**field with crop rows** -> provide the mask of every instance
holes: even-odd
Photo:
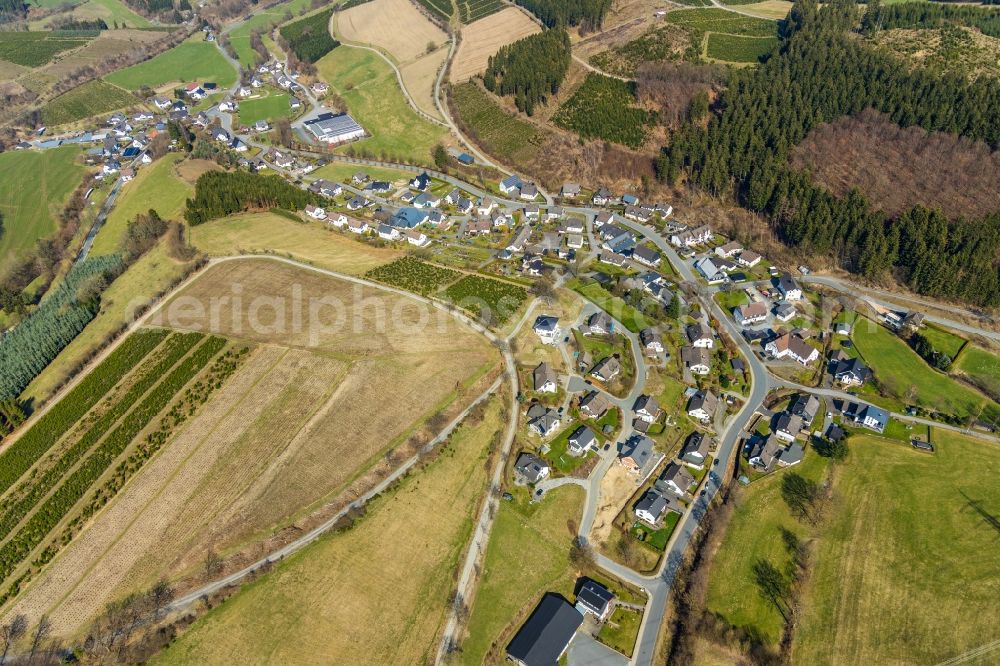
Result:
[[[54,31],[50,32],[0,32],[0,59],[20,65],[31,67],[38,67],[50,61],[60,52],[86,45],[96,34]]]
[[[451,16],[454,10],[451,0],[417,0],[421,5],[428,9],[431,13],[436,15],[447,21]]]
[[[770,37],[776,35],[777,29],[777,23],[771,20],[740,15],[726,10],[712,7],[708,8],[688,9],[668,12],[665,20],[670,23],[707,32],[759,37]]]
[[[461,276],[458,272],[428,264],[411,257],[404,257],[385,265],[372,269],[366,273],[365,277],[426,296],[435,292],[445,285],[454,281]]]
[[[492,155],[503,155],[515,163],[524,163],[534,158],[545,137],[530,124],[519,119],[494,103],[487,94],[474,83],[466,83],[452,87],[452,97],[460,119],[470,134]]]
[[[715,33],[710,33],[708,37],[706,55],[710,58],[721,61],[739,63],[750,63],[757,62],[760,58],[768,53],[780,42],[776,36],[768,37],[757,37]]]
[[[70,123],[119,110],[140,105],[140,100],[125,90],[99,79],[94,79],[56,97],[43,106],[41,111],[43,122],[48,125],[58,125]]]
[[[459,12],[461,21],[466,24],[471,23],[500,11],[505,6],[498,0],[459,0]]]
[[[141,364],[127,381],[127,387],[115,392],[99,405],[63,443],[62,450],[40,462],[24,481],[3,497],[0,537],[8,539],[0,548],[0,579],[6,582],[21,569],[20,574],[0,597],[0,603],[17,594],[25,580],[51,559],[73,535],[54,540],[36,556],[30,569],[24,570],[22,564],[73,509],[155,416],[168,406],[176,394],[220,352],[227,343],[225,339],[216,337],[207,338],[198,332],[171,335],[147,362]],[[104,363],[93,371],[105,385],[112,381],[103,375],[120,376],[121,363],[161,338],[163,334],[154,334],[128,346],[122,356],[114,354],[107,359],[115,364],[104,370]]]
[[[486,324],[493,326],[502,325],[516,312],[527,298],[527,292],[523,287],[479,276],[468,275],[447,288],[444,293],[445,297],[460,307],[470,312]]]

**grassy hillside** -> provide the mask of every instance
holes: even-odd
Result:
[[[269,27],[282,22],[286,12],[290,12],[294,15],[298,15],[301,11],[311,6],[310,0],[291,0],[287,2],[281,3],[255,13],[253,17],[233,29],[229,34],[230,43],[240,63],[245,67],[250,67],[258,63],[259,58],[250,46],[250,34],[255,31],[266,32]]]
[[[206,41],[199,33],[173,48],[149,60],[113,73],[105,77],[107,81],[123,88],[134,91],[143,86],[157,88],[172,83],[198,82],[211,81],[217,83],[222,89],[231,86],[236,80],[236,72],[214,44]]]
[[[0,237],[0,267],[5,267],[34,246],[37,240],[49,236],[57,229],[59,214],[72,191],[79,185],[86,169],[76,161],[81,151],[76,147],[62,147],[45,151],[13,151],[0,154],[0,213],[3,219],[3,233]]]
[[[276,566],[275,570],[209,613],[153,663],[168,664],[270,661],[277,663],[422,663],[432,659],[447,606],[454,570],[471,531],[475,507],[486,483],[485,460],[487,444],[501,426],[498,404],[494,402],[481,424],[462,428],[436,461],[369,506],[368,516],[348,532],[328,536]]]
[[[431,164],[431,150],[448,134],[445,128],[426,121],[409,106],[389,65],[376,54],[370,51],[344,46],[340,46],[316,62],[319,74],[344,100],[350,113],[372,136],[352,144],[355,150],[364,150],[373,154],[423,164]]]
[[[121,239],[129,223],[138,215],[152,209],[156,210],[162,218],[180,220],[186,198],[193,195],[193,188],[174,173],[174,166],[184,158],[183,154],[171,153],[147,167],[140,170],[133,181],[125,185],[115,205],[94,241],[92,252],[96,255],[113,253],[119,249]]]
[[[792,663],[938,663],[1000,636],[1000,580],[996,575],[998,527],[995,520],[1000,510],[1000,487],[995,481],[995,472],[1000,466],[1000,449],[996,445],[935,429],[932,438],[938,450],[933,456],[872,437],[852,438],[850,459],[837,473],[834,504],[829,522],[814,549],[815,566],[803,600],[803,610],[793,645]]]

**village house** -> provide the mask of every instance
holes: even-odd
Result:
[[[592,196],[592,204],[596,206],[603,206],[610,205],[619,200],[614,196],[609,189],[602,185]]]
[[[566,183],[562,185],[560,192],[560,197],[574,199],[580,194],[581,190],[580,184],[575,183]]]
[[[611,333],[613,329],[613,321],[609,315],[602,311],[599,311],[592,314],[587,320],[586,328],[584,331],[585,334],[596,335],[606,335]]]
[[[653,458],[653,441],[646,436],[635,434],[622,444],[622,448],[619,457],[619,463],[630,473],[640,475]]]
[[[704,348],[690,346],[686,346],[681,349],[681,358],[684,365],[692,374],[701,375],[707,375],[710,371],[710,356],[708,351]]]
[[[787,333],[765,344],[764,350],[774,359],[779,360],[785,358],[789,358],[803,365],[807,365],[819,357],[819,351],[807,343],[798,336],[791,333]]]
[[[769,471],[779,456],[782,449],[781,443],[776,436],[772,434],[766,438],[762,437],[758,437],[750,442],[747,457],[750,465],[764,470]]]
[[[473,220],[469,220],[466,225],[466,234],[471,236],[478,235],[486,235],[490,233],[493,227],[492,223],[487,219],[475,219]]]
[[[654,268],[660,265],[662,259],[659,253],[644,246],[637,246],[633,251],[632,258],[642,264]]]
[[[692,395],[689,400],[687,406],[687,412],[689,416],[703,422],[709,422],[714,416],[719,402],[718,397],[713,394],[710,390],[699,390]]]
[[[329,89],[329,85],[322,81],[315,81],[311,86],[312,92],[317,95],[323,95],[327,93]]]
[[[610,356],[601,360],[595,365],[590,374],[600,381],[606,383],[610,382],[621,373],[621,366],[617,358]]]
[[[524,183],[520,189],[519,198],[523,200],[534,200],[538,195],[538,191],[537,186],[533,183]]]
[[[803,427],[810,427],[819,409],[820,405],[819,399],[815,396],[807,393],[803,393],[797,395],[791,402],[788,410],[791,414],[799,416],[802,419]]]
[[[832,372],[835,381],[844,386],[860,386],[870,377],[870,370],[857,358],[843,359],[836,362],[833,367]]]
[[[680,460],[690,467],[699,470],[703,469],[709,454],[709,440],[703,433],[696,431],[690,434],[687,439],[679,454]]]
[[[664,347],[660,338],[651,328],[645,328],[640,333],[640,342],[643,346],[647,355],[653,355],[661,353],[664,351]]]
[[[636,398],[632,408],[634,413],[637,418],[647,423],[654,423],[662,412],[654,396],[642,394]]]
[[[533,325],[533,330],[545,344],[555,344],[558,340],[561,334],[561,330],[558,324],[558,318],[550,315],[539,315],[536,319]]]
[[[784,300],[789,301],[797,301],[802,299],[802,291],[796,280],[788,272],[784,272],[781,276],[778,281],[777,287]]]
[[[695,483],[694,478],[686,467],[674,462],[670,462],[658,479],[655,486],[662,491],[671,492],[679,497],[684,497],[687,493],[688,488]]]
[[[762,259],[761,255],[751,250],[744,250],[737,256],[736,261],[739,265],[747,268],[751,268],[758,264]]]
[[[746,326],[762,322],[766,320],[768,313],[768,308],[767,303],[763,301],[759,301],[734,308],[734,319],[742,326]]]
[[[519,456],[515,463],[515,471],[521,479],[530,484],[533,484],[549,476],[550,471],[549,466],[540,458],[532,453],[522,452]]]
[[[714,234],[708,225],[704,225],[693,229],[687,229],[681,230],[671,235],[670,242],[677,247],[690,247],[706,243],[712,240]]]
[[[499,186],[500,191],[505,195],[509,195],[521,189],[523,183],[520,177],[516,175],[511,175],[500,181]]]
[[[783,412],[777,416],[774,429],[774,434],[777,438],[786,442],[790,442],[795,440],[798,434],[802,429],[803,423],[801,417],[787,412]]]
[[[670,505],[669,499],[654,488],[650,488],[644,493],[642,497],[634,506],[634,510],[637,518],[652,527],[656,528],[667,511]]]
[[[343,191],[342,185],[324,179],[320,179],[313,182],[310,189],[326,197],[332,197],[340,195]]]
[[[602,250],[598,257],[598,261],[619,267],[620,268],[627,268],[631,265],[628,257],[622,254],[607,250]]]
[[[347,216],[342,213],[328,213],[326,220],[326,223],[336,228],[340,229],[347,225],[349,220],[348,220]]]
[[[580,399],[579,406],[579,410],[582,416],[586,418],[592,418],[599,419],[605,415],[612,406],[608,399],[598,391],[592,390]]]
[[[536,403],[529,408],[527,412],[528,421],[528,429],[541,437],[545,438],[553,434],[560,424],[561,420],[559,414],[556,410],[548,408]]]
[[[573,455],[580,455],[597,446],[597,437],[593,431],[587,426],[579,426],[570,436],[568,440],[568,451]]]
[[[775,319],[781,322],[787,322],[794,318],[797,314],[795,307],[791,302],[783,302],[778,304],[774,311],[775,315]]]
[[[352,218],[348,222],[347,227],[350,232],[358,234],[363,234],[369,232],[369,226],[366,221]]]
[[[400,231],[396,228],[385,224],[378,224],[377,231],[378,235],[382,240],[391,241],[399,240],[401,237]]]
[[[699,348],[714,348],[714,339],[712,329],[703,322],[697,322],[687,326],[685,332],[689,342],[693,346]]]
[[[582,614],[590,613],[600,621],[605,620],[611,613],[613,606],[614,594],[609,590],[595,581],[587,578],[581,585],[577,594],[576,609]]]
[[[558,388],[556,372],[546,363],[542,361],[532,372],[534,391],[540,393],[555,393]]]
[[[583,614],[559,596],[547,593],[542,600],[506,648],[507,659],[518,666],[548,666],[558,664],[583,621]]]
[[[327,214],[324,208],[310,204],[306,204],[305,211],[306,215],[314,219],[320,220],[325,219]]]
[[[595,217],[594,224],[595,228],[600,229],[607,225],[614,223],[614,213],[607,211],[601,211]]]
[[[739,253],[743,250],[743,246],[739,243],[735,241],[731,241],[714,249],[714,253],[718,256],[724,258],[730,258]]]

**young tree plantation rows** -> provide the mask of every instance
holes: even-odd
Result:
[[[503,324],[516,312],[527,297],[527,290],[523,287],[493,279],[472,275],[467,275],[446,289],[444,295],[451,301],[471,313],[487,325],[494,326]]]
[[[484,85],[490,91],[502,96],[513,96],[519,110],[531,115],[536,105],[544,103],[548,96],[557,93],[570,65],[571,49],[568,33],[561,28],[546,31],[526,37],[502,48],[493,56],[489,58],[488,67],[484,74]]]
[[[143,395],[151,387],[183,356],[202,338],[201,334],[174,334],[165,344],[162,353],[154,364],[144,367],[141,375],[117,401],[89,423],[89,428],[79,440],[62,453],[58,460],[40,474],[36,473],[21,483],[14,493],[8,494],[0,505],[0,539],[4,539],[37,504],[59,481]]]
[[[768,214],[787,243],[813,253],[837,257],[844,268],[874,278],[892,271],[914,290],[931,296],[956,298],[980,305],[1000,305],[1000,276],[995,259],[1000,251],[1000,213],[976,221],[952,220],[917,207],[892,220],[855,191],[840,199],[788,165],[788,154],[816,125],[872,107],[886,114],[897,124],[956,134],[983,141],[995,149],[1000,143],[1000,82],[986,77],[971,81],[955,76],[944,77],[916,68],[908,68],[848,33],[859,24],[854,2],[835,0],[819,10],[813,0],[798,0],[786,24],[787,40],[782,50],[754,71],[735,71],[707,127],[691,121],[677,131],[657,164],[660,175],[671,182],[683,175],[712,194],[733,190],[748,208]]]
[[[521,5],[537,16],[546,26],[551,27],[562,25],[575,26],[580,25],[587,31],[600,29],[605,15],[612,5],[611,0],[517,0],[517,4]]]
[[[0,548],[0,579],[7,579],[31,552],[67,514],[84,495],[93,484],[121,454],[154,417],[166,407],[179,390],[204,368],[228,343],[224,338],[210,337],[174,368],[118,425],[35,512],[15,535]],[[58,549],[58,544],[52,544],[42,551],[34,563],[37,568],[50,561]],[[18,578],[0,598],[0,603],[17,593],[27,574]],[[193,333],[180,335],[185,338],[194,338],[196,343],[205,337],[200,334]]]
[[[101,398],[129,372],[139,364],[146,355],[166,338],[167,331],[158,329],[140,331],[130,336],[61,400],[56,406],[45,413],[16,442],[5,448],[0,456],[0,493],[4,492],[56,442],[72,428]]]
[[[34,312],[12,330],[0,336],[0,399],[17,398],[24,389],[93,318],[98,311],[101,290],[124,269],[124,261],[118,254],[87,259],[70,270],[61,284],[48,295]]]
[[[590,72],[582,85],[560,108],[553,118],[555,124],[575,132],[585,139],[602,139],[638,149],[646,139],[647,127],[655,123],[656,113],[634,106],[636,102],[635,84]]]
[[[299,60],[308,63],[314,63],[338,46],[339,42],[332,38],[329,32],[329,24],[333,11],[333,7],[325,11],[300,19],[281,28],[280,33],[286,42],[288,46]]]
[[[187,200],[185,218],[191,225],[198,225],[213,219],[251,210],[266,210],[272,208],[282,208],[288,210],[301,210],[308,204],[320,204],[323,200],[319,195],[296,187],[278,175],[261,175],[240,171],[233,172],[209,171],[199,177],[196,183],[195,198]]]
[[[461,274],[452,270],[427,264],[413,257],[403,257],[385,265],[377,267],[368,271],[365,276],[370,279],[378,281],[426,296],[436,291],[441,287],[459,278]]]

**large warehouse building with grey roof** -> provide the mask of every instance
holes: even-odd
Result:
[[[352,117],[345,113],[339,113],[325,112],[314,118],[305,121],[304,126],[317,140],[332,144],[341,143],[361,138],[365,135],[365,131]]]

